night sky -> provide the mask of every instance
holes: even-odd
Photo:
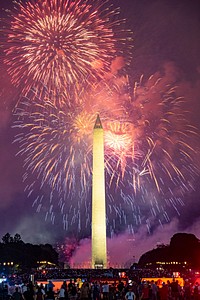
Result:
[[[115,7],[120,7],[121,12],[120,17],[126,20],[125,26],[133,32],[133,46],[131,62],[127,69],[131,84],[139,80],[142,74],[145,81],[152,75],[160,74],[164,78],[178,87],[178,96],[185,96],[185,110],[189,111],[188,118],[189,123],[196,127],[196,133],[200,128],[200,102],[199,98],[200,92],[200,38],[199,34],[200,24],[200,2],[196,0],[121,0],[111,0]],[[56,221],[53,226],[49,220],[45,221],[44,214],[38,212],[32,207],[33,199],[27,197],[25,190],[26,184],[23,180],[24,168],[24,156],[15,156],[19,149],[19,145],[13,142],[16,135],[16,130],[12,128],[14,120],[13,111],[20,97],[20,91],[11,84],[10,78],[6,70],[6,66],[1,59],[0,84],[1,105],[0,110],[0,152],[0,233],[1,237],[8,232],[12,234],[19,233],[25,242],[42,243],[54,243],[58,242],[66,244],[66,237],[80,239],[79,247],[74,256],[74,260],[87,259],[89,243],[88,231],[77,234],[74,230],[69,232],[63,229],[62,222]],[[127,261],[138,257],[145,251],[155,247],[157,243],[169,243],[171,236],[177,232],[188,232],[193,233],[200,239],[199,227],[200,223],[200,200],[199,173],[200,168],[199,161],[199,151],[200,141],[197,135],[192,141],[185,138],[185,142],[189,142],[195,153],[193,162],[196,169],[193,184],[194,189],[188,186],[182,198],[183,204],[179,209],[179,213],[170,215],[170,220],[162,226],[154,225],[149,233],[144,224],[139,225],[131,237],[125,227],[119,228],[116,236],[108,241],[110,256],[115,257],[121,247],[123,252],[127,247],[131,249],[122,260]],[[5,9],[13,9],[12,0],[0,0],[1,17],[6,17]],[[41,192],[38,187],[38,191],[34,191],[35,195]],[[3,59],[3,49],[1,55]]]

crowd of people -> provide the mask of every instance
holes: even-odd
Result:
[[[156,277],[173,277],[173,271],[161,269],[162,270],[142,269],[111,269],[113,268],[107,269],[58,269],[54,269],[36,270],[32,272],[32,274],[35,280],[38,281],[50,279],[59,279],[76,278],[80,278],[87,279],[89,282],[91,278],[101,279],[106,278],[112,278],[119,279],[125,272],[126,278],[135,278],[136,281],[142,278],[147,277],[151,278]],[[20,274],[18,272],[16,280],[23,282],[28,280],[30,276],[29,272]]]
[[[197,281],[192,282],[186,278],[181,286],[178,279],[174,278],[170,280],[161,282],[156,281],[156,277],[162,278],[163,273],[161,272],[149,270],[136,270],[126,270],[125,278],[119,277],[124,274],[118,270],[91,270],[87,273],[82,270],[67,270],[72,276],[65,280],[61,280],[61,284],[59,288],[55,287],[53,280],[49,279],[46,284],[42,283],[41,279],[47,279],[49,274],[46,272],[39,272],[41,276],[35,276],[34,281],[28,280],[28,276],[23,276],[23,283],[19,283],[19,276],[18,279],[18,283],[12,284],[8,282],[3,283],[0,290],[0,300],[102,300],[184,300],[200,300],[200,286]],[[165,272],[165,276],[172,277],[170,272]],[[143,280],[144,277],[149,277],[149,280]],[[79,280],[76,279],[80,276]]]

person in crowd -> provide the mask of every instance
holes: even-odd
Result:
[[[120,279],[119,282],[117,286],[118,291],[121,292],[122,292],[124,288],[124,284]]]
[[[144,282],[142,287],[142,291],[141,298],[143,300],[149,300],[150,294],[150,290],[148,282]]]
[[[15,291],[12,295],[12,299],[15,300],[23,300],[22,293],[20,292],[18,286],[17,288],[16,286]]]
[[[29,289],[29,293],[32,294],[33,299],[35,295],[35,287],[32,281],[29,281],[27,285],[27,289]]]
[[[41,286],[37,286],[35,294],[35,300],[44,300],[45,293],[42,289]]]
[[[46,288],[47,291],[52,290],[53,290],[54,286],[55,287],[54,283],[50,280],[47,285]]]
[[[150,284],[151,294],[151,299],[153,300],[157,300],[158,288],[154,281],[155,280],[151,280],[151,286]]]
[[[116,298],[116,287],[115,283],[112,283],[109,289],[109,300],[115,300]]]
[[[186,278],[183,289],[184,293],[184,299],[187,300],[191,300],[191,286],[188,280]]]
[[[50,286],[46,292],[46,299],[49,300],[55,300],[55,293],[52,287],[51,288]]]
[[[76,299],[78,294],[76,293],[78,292],[77,289],[75,282],[72,282],[71,278],[70,281],[68,285],[68,296],[70,300],[74,300]]]
[[[198,282],[197,281],[193,287],[193,299],[196,300],[200,300],[200,286]]]
[[[122,299],[123,297],[125,287],[123,282],[120,280],[119,281],[119,282],[117,286],[118,294],[117,292],[117,297],[118,299]]]
[[[130,289],[126,292],[125,297],[126,300],[135,300],[136,298],[136,296],[134,292],[133,292],[131,287],[128,288]]]
[[[27,286],[25,282],[24,281],[21,287],[21,290],[22,296],[26,290],[27,292]]]
[[[58,298],[61,300],[65,300],[65,288],[63,284],[62,284],[60,289],[58,293]]]
[[[174,277],[173,280],[170,285],[171,287],[171,294],[172,300],[179,300],[180,294],[180,287],[177,280],[176,281]]]
[[[169,280],[167,280],[168,292],[169,296],[168,299],[171,300],[172,299],[171,288],[171,284]]]
[[[65,291],[65,300],[68,300],[68,289],[67,285],[66,280],[64,280],[62,285]]]
[[[137,285],[137,292],[138,298],[137,299],[141,300],[142,299],[142,295],[143,285],[141,281],[139,281]]]
[[[159,292],[160,300],[168,300],[169,298],[169,290],[168,285],[164,282],[163,281],[162,286],[159,290]]]
[[[2,284],[0,288],[0,299],[4,300],[5,298],[7,300],[9,298],[8,291],[8,285],[3,283]]]
[[[80,299],[83,300],[88,300],[89,298],[90,291],[89,288],[89,284],[87,282],[83,282],[83,283],[80,290]]]
[[[71,291],[73,287],[74,283],[73,284],[72,280],[71,278],[67,286],[68,291],[68,295],[70,299],[71,293]]]
[[[100,298],[100,286],[96,280],[92,286],[92,300],[99,300]]]
[[[10,299],[15,291],[15,287],[12,283],[11,286],[9,283],[8,286],[8,296]]]
[[[34,300],[33,293],[30,289],[30,288],[27,284],[27,289],[23,292],[23,296],[24,300]]]
[[[110,299],[109,298],[109,285],[107,281],[104,283],[103,282],[102,289],[103,299],[106,300]]]

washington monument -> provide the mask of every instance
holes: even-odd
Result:
[[[106,216],[105,193],[105,181],[104,158],[104,136],[103,129],[99,115],[97,117],[94,128],[93,133],[93,166],[92,199],[92,268],[107,268],[107,256],[106,233]]]

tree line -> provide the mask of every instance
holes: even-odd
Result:
[[[11,261],[13,266],[18,266],[19,269],[26,270],[37,267],[39,261],[47,261],[53,264],[58,265],[58,254],[54,248],[49,244],[44,244],[36,245],[29,243],[24,243],[21,238],[19,234],[12,236],[7,232],[2,238],[2,242],[0,242],[0,262],[1,266],[6,265],[10,265]]]
[[[173,235],[170,241],[170,245],[158,245],[157,248],[151,250],[143,254],[140,258],[138,264],[142,267],[146,267],[147,265],[156,266],[156,262],[177,262],[181,264],[179,265],[187,268],[191,268],[195,269],[200,268],[200,241],[194,234],[186,233],[178,233]],[[179,266],[175,265],[175,270]],[[169,267],[168,263],[167,265]]]

